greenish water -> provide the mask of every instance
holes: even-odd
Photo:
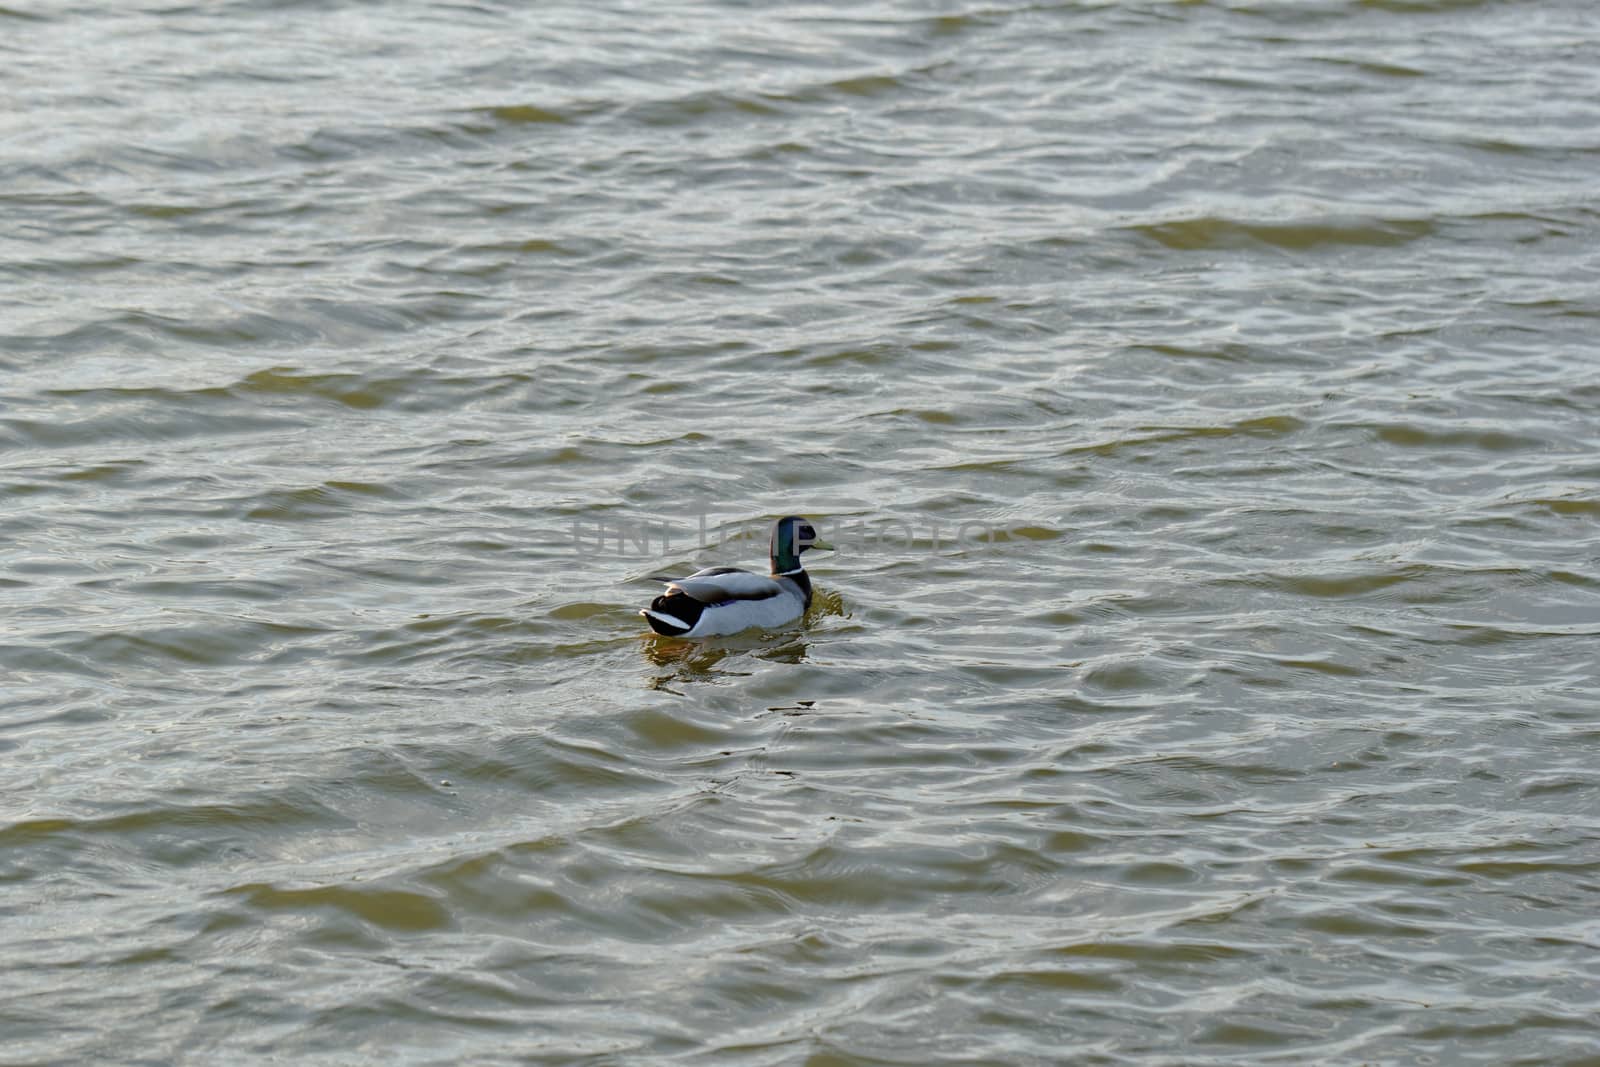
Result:
[[[1585,1],[698,4],[47,3],[0,12],[0,732],[0,1063],[1600,1064],[1600,534],[1600,183],[1600,19]],[[637,614],[657,572],[762,562],[762,544],[725,535],[791,511],[814,516],[842,550],[812,564],[820,596],[804,627],[692,644],[650,637]]]

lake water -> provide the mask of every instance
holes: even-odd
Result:
[[[0,10],[0,1059],[5,1064],[1600,1064],[1600,10],[1589,0],[663,3],[41,1]],[[819,598],[804,626],[696,644],[653,638],[638,615],[657,573],[765,562],[765,524],[788,512],[813,516],[840,549],[811,563]]]

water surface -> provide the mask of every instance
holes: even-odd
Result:
[[[86,3],[0,8],[0,471],[0,1062],[944,1064],[1599,1063],[1599,517],[1600,18],[1579,0],[748,4]],[[820,597],[803,627],[692,645],[649,637],[636,613],[654,573],[764,561],[761,542],[721,536],[793,511],[816,517],[842,549],[812,565]]]

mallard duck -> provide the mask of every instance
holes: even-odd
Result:
[[[772,526],[769,577],[734,567],[711,567],[679,579],[654,577],[668,586],[642,613],[654,631],[664,635],[690,637],[733,634],[752,627],[779,627],[802,617],[812,601],[812,587],[799,555],[809,549],[828,549],[832,547],[818,538],[814,526],[802,516],[786,516]]]

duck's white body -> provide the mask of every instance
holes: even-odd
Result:
[[[799,620],[810,606],[812,595],[811,581],[799,561],[800,553],[810,548],[829,548],[817,538],[814,528],[804,519],[794,515],[780,520],[774,526],[771,550],[772,574],[762,575],[732,567],[707,568],[681,579],[657,578],[668,586],[642,613],[654,631],[665,635],[683,637],[726,635],[757,627],[778,628]]]
[[[810,584],[802,570],[797,576],[765,576],[741,569],[721,567],[704,569],[687,577],[669,581],[665,594],[642,612],[657,631],[687,637],[726,635],[757,627],[777,629],[802,617],[810,601]],[[697,605],[698,618],[687,618]]]

